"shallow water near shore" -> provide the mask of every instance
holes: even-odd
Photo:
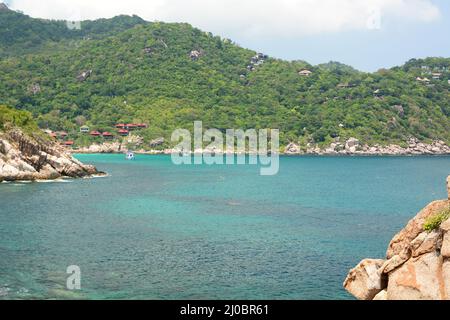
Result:
[[[322,299],[352,299],[341,286],[349,269],[365,257],[382,258],[390,240],[420,209],[433,200],[446,198],[445,179],[450,173],[450,157],[281,157],[279,175],[260,177],[258,165],[174,166],[169,156],[138,155],[135,161],[126,161],[123,155],[85,155],[75,155],[81,161],[94,165],[109,175],[100,179],[81,179],[63,183],[0,184],[0,299]],[[81,291],[66,291],[66,267],[77,264],[81,269]]]

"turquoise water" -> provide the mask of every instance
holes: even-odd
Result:
[[[125,161],[123,155],[78,155],[79,159],[109,173],[109,177],[54,183],[0,184],[0,299],[80,298],[93,299],[351,299],[341,287],[347,271],[365,257],[383,257],[389,240],[420,209],[432,200],[446,197],[445,178],[450,172],[450,157],[373,158],[363,157],[281,157],[279,175],[261,177],[257,166],[173,166],[168,156],[138,156],[135,161]],[[81,291],[71,292],[65,290],[68,265],[78,265],[81,269]]]

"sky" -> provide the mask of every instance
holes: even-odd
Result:
[[[187,22],[203,30],[231,39],[243,47],[266,53],[273,57],[289,60],[304,60],[312,64],[317,64],[332,61],[342,62],[364,71],[373,71],[402,64],[410,59],[431,56],[450,57],[450,1],[445,0],[197,0],[32,0],[8,0],[4,2],[12,9],[21,11],[33,17],[52,19],[80,20],[112,17],[119,14],[135,14],[149,21]]]

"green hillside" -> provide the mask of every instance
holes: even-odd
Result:
[[[80,31],[76,28],[70,29],[66,21],[58,21],[39,19],[35,19],[21,13],[10,10],[3,5],[0,9],[0,57],[14,56],[23,54],[54,50],[60,50],[66,48],[70,48],[76,45],[76,41],[89,38],[93,39],[115,34],[140,24],[146,24],[144,20],[136,16],[119,16],[112,19],[102,19],[94,21],[86,21],[82,22]]]
[[[450,59],[436,58],[410,61],[403,66],[371,73],[364,73],[336,62],[314,66],[302,61],[289,62],[268,57],[253,58],[256,52],[239,47],[231,41],[194,28],[187,24],[163,23],[143,23],[138,17],[119,17],[114,19],[90,22],[77,38],[76,45],[66,46],[71,31],[64,30],[62,23],[38,20],[16,13],[6,12],[15,27],[36,23],[48,24],[50,32],[43,37],[27,27],[22,36],[0,35],[1,47],[16,54],[0,59],[0,104],[31,111],[40,127],[77,132],[80,125],[85,124],[99,131],[113,130],[114,123],[147,122],[150,127],[139,132],[147,141],[162,136],[169,138],[174,128],[192,128],[193,120],[203,120],[204,127],[225,128],[279,128],[282,145],[291,141],[327,143],[337,136],[344,138],[353,136],[367,143],[401,143],[412,136],[424,141],[440,139],[450,142],[450,94]],[[35,37],[39,39],[32,54],[23,44]],[[76,79],[82,72],[93,70],[87,79]],[[42,52],[40,48],[48,47],[49,42],[53,44],[54,50]],[[298,74],[303,68],[312,71],[309,76]],[[417,77],[428,78],[431,82],[417,81]],[[0,11],[0,22],[5,13]]]

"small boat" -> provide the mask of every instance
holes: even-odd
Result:
[[[133,152],[129,151],[128,151],[126,155],[126,159],[129,160],[134,160],[135,158],[135,156]]]

